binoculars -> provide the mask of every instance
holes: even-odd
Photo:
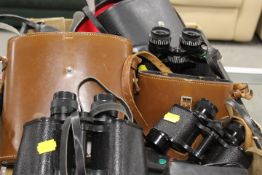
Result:
[[[31,121],[25,124],[21,145],[19,149],[17,160],[14,171],[14,175],[23,175],[34,174],[41,175],[78,174],[103,175],[112,174],[116,175],[129,174],[134,174],[145,175],[147,171],[144,150],[144,141],[142,129],[135,124],[127,120],[117,117],[121,113],[127,115],[126,110],[116,99],[112,94],[106,93],[95,95],[93,105],[92,103],[90,112],[79,112],[78,107],[77,97],[74,93],[61,91],[54,94],[50,109],[51,113],[50,117],[45,117]]]
[[[214,48],[209,47],[207,43],[203,39],[201,31],[196,29],[186,28],[182,31],[179,42],[179,46],[175,47],[171,47],[171,33],[169,29],[165,27],[161,26],[155,26],[151,31],[149,38],[148,50],[156,56],[167,66],[175,73],[191,75],[199,76],[203,76],[216,77],[214,73],[210,68],[207,62],[207,58],[208,59],[216,60],[220,58],[212,58],[218,56]],[[150,70],[158,70],[155,66],[149,63],[148,61],[144,60],[142,63]]]
[[[247,168],[250,166],[252,159],[249,155],[247,155],[241,147],[241,145],[244,141],[245,137],[244,127],[239,123],[233,121],[225,128],[223,128],[222,123],[214,119],[218,111],[217,107],[208,100],[202,99],[197,102],[193,110],[191,111],[179,105],[174,105],[171,109],[150,131],[146,138],[146,139],[150,146],[160,153],[164,154],[171,148],[179,152],[189,154],[189,161],[194,163],[216,165],[234,165]],[[199,145],[195,148],[192,148],[192,145],[199,135],[202,135],[203,139]]]

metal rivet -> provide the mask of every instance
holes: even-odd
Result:
[[[73,73],[73,68],[69,66],[67,67],[66,68],[66,73],[70,74]]]
[[[158,26],[164,27],[165,25],[164,21],[158,21]]]

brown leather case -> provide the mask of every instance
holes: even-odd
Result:
[[[163,117],[171,108],[175,104],[179,104],[181,105],[183,98],[192,98],[192,107],[202,98],[206,98],[216,105],[219,111],[216,118],[223,118],[229,115],[228,114],[224,102],[231,96],[233,87],[233,82],[225,82],[209,81],[189,79],[180,77],[173,77],[162,75],[158,75],[146,72],[140,72],[138,76],[138,85],[140,89],[139,94],[135,98],[136,103],[138,107],[143,115],[144,120],[145,120],[148,127],[144,128],[146,133],[150,129],[159,121],[160,117]]]
[[[191,97],[191,108],[199,99],[204,98],[208,99],[211,101],[218,107],[219,111],[216,118],[223,118],[229,115],[224,104],[226,99],[232,96],[235,92],[233,83],[224,81],[210,81],[188,78],[179,77],[179,75],[173,76],[169,76],[170,71],[161,63],[156,63],[152,61],[158,58],[154,58],[154,56],[147,53],[138,54],[129,57],[124,64],[122,82],[123,94],[133,113],[136,121],[144,129],[144,133],[147,134],[150,129],[167,113],[174,104],[181,104],[181,99],[184,97]],[[145,71],[139,72],[137,78],[136,75],[137,66],[140,62],[140,60],[137,56],[148,57],[146,58],[163,72],[161,73],[154,73]],[[249,92],[246,87],[247,93]],[[135,95],[133,95],[135,91]]]
[[[234,86],[232,82],[207,81],[194,79],[183,78],[176,76],[167,76],[171,72],[161,63],[154,62],[157,58],[147,53],[139,53],[129,57],[124,64],[122,82],[123,94],[133,113],[136,121],[144,130],[145,136],[154,126],[170,109],[175,104],[181,104],[181,97],[192,97],[192,107],[200,98],[205,98],[210,100],[218,107],[219,111],[217,118],[225,118],[228,114],[224,104],[226,99],[230,97],[233,93],[233,88]],[[148,72],[139,72],[137,78],[135,73],[140,60],[137,56],[142,56],[148,60],[161,70],[163,74],[161,75],[155,74]],[[186,159],[187,155],[178,152],[174,150],[170,149],[168,153],[169,156],[179,159]],[[201,136],[193,143],[193,148],[201,142]],[[134,91],[136,95],[134,96]]]
[[[16,37],[10,40],[8,44],[8,65],[5,73],[4,88],[4,102],[0,130],[0,162],[4,161],[8,163],[15,160],[21,137],[24,123],[38,117],[45,116],[49,116],[49,109],[53,94],[57,91],[69,91],[76,92],[78,83],[85,78],[90,76],[95,77],[103,83],[118,96],[122,96],[121,85],[122,68],[125,60],[132,52],[132,44],[127,40],[118,36],[88,33],[37,33]],[[81,100],[86,111],[89,111],[90,104],[93,102],[93,96],[102,90],[97,85],[88,83],[81,88]]]

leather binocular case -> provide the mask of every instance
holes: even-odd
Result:
[[[16,159],[16,155],[22,135],[23,125],[27,122],[43,116],[49,116],[49,105],[54,93],[61,90],[66,91],[76,92],[77,86],[81,80],[87,77],[95,77],[99,80],[114,93],[119,96],[122,96],[121,85],[122,68],[126,59],[132,52],[132,45],[127,39],[113,35],[109,35],[89,33],[38,33],[36,34],[30,34],[16,37],[9,40],[7,57],[8,61],[7,66],[4,72],[5,76],[3,82],[4,86],[3,109],[1,118],[0,133],[0,162],[11,163]],[[81,97],[84,109],[88,111],[93,100],[93,96],[102,91],[100,87],[91,83],[87,83],[81,90]]]

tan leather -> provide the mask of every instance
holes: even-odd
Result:
[[[221,7],[228,8],[236,8],[241,6],[243,0],[171,0],[171,2],[177,5],[186,6],[206,7],[212,7],[217,8]]]
[[[233,114],[232,118],[240,123],[244,126],[245,130],[245,141],[243,146],[244,148],[244,150],[248,150],[249,148],[253,146],[253,138],[251,129],[249,127],[241,116],[234,116]]]
[[[135,98],[136,103],[142,114],[145,121],[145,123],[139,123],[144,129],[146,134],[159,120],[166,113],[167,113],[174,104],[180,104],[181,98],[183,96],[192,97],[193,105],[202,98],[208,99],[214,103],[218,108],[219,110],[217,118],[223,118],[228,115],[224,103],[231,95],[233,87],[233,84],[229,82],[215,82],[199,80],[195,80],[176,77],[171,77],[160,75],[155,75],[145,72],[140,72],[138,75],[138,84],[140,88],[140,92]]]
[[[145,135],[146,134],[147,134],[149,130],[152,126],[149,128],[148,122],[141,113],[140,110],[137,106],[133,95],[139,93],[140,89],[137,83],[141,80],[136,79],[137,68],[141,60],[139,57],[140,56],[148,60],[158,68],[163,73],[170,73],[170,71],[158,58],[151,54],[143,51],[129,56],[125,62],[123,67],[122,80],[122,90],[123,96],[128,104],[134,116],[136,121],[139,125],[143,127]],[[167,154],[172,157],[181,160],[186,160],[188,157],[188,155],[176,151],[172,149],[170,149]],[[199,136],[192,145],[193,149],[194,148],[201,142],[202,138],[203,137]],[[151,106],[149,101],[147,105]],[[160,120],[161,116],[157,118]]]
[[[138,57],[140,56],[146,59],[158,68],[160,72],[165,73],[172,73],[172,72],[169,67],[168,67],[160,61],[157,57],[150,53],[145,51],[140,51],[142,52],[139,52],[135,54],[134,54],[130,57]]]
[[[192,98],[193,105],[202,98],[206,98],[210,100],[218,107],[219,111],[217,118],[220,119],[224,119],[228,118],[228,113],[225,105],[224,104],[227,99],[232,96],[235,98],[246,97],[249,92],[248,85],[246,84],[234,84],[231,82],[220,82],[197,80],[168,76],[167,70],[162,68],[165,67],[162,62],[156,61],[158,58],[146,52],[142,52],[129,56],[125,62],[123,67],[122,80],[122,88],[123,96],[133,112],[136,121],[143,129],[146,136],[149,131],[170,109],[175,104],[180,104],[183,96]],[[141,60],[138,56],[142,56],[153,63],[155,66],[160,68],[163,72],[159,74],[153,74],[149,72],[138,72],[138,78],[136,75],[137,68]],[[168,155],[177,159],[182,160],[187,158],[187,154],[182,154],[171,149],[170,148]],[[194,149],[201,141],[201,136],[192,145]],[[242,96],[238,91],[244,92]]]
[[[35,22],[40,22],[45,24],[48,25],[52,26],[58,29],[62,32],[68,32],[70,28],[72,21],[72,19],[67,19],[63,17],[54,17],[52,18],[32,18],[28,19],[31,20]]]
[[[118,96],[122,96],[121,85],[122,68],[125,60],[132,52],[132,47],[130,42],[126,39],[112,35],[108,35],[88,33],[36,33],[17,37],[9,40],[8,47],[8,65],[6,71],[6,76],[4,82],[4,103],[2,117],[3,125],[0,130],[0,162],[4,160],[10,162],[16,158],[16,153],[18,149],[24,123],[38,117],[45,116],[49,116],[50,103],[55,92],[60,90],[76,92],[78,83],[83,79],[89,76],[95,77],[99,80]],[[101,91],[95,84],[89,84],[84,85],[80,93],[84,109],[88,111],[93,100],[93,96]]]
[[[185,23],[197,23],[202,29],[205,34],[209,39],[220,40],[232,40],[244,42],[245,41],[250,41],[254,35],[257,24],[261,12],[262,0],[243,0],[239,1],[235,0],[170,0],[173,5],[176,9]]]
[[[252,99],[253,97],[253,91],[249,89],[249,88],[248,84],[244,83],[235,83],[233,87],[233,91],[232,96],[235,98],[244,98],[248,100]]]

